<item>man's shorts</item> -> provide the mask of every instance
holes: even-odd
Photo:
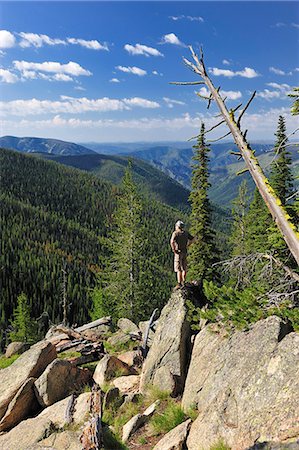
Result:
[[[174,271],[177,272],[182,271],[186,271],[187,269],[187,257],[186,253],[180,253],[174,255]]]

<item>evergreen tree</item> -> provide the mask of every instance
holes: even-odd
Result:
[[[247,230],[245,242],[245,254],[255,253],[260,252],[266,252],[269,248],[268,238],[269,234],[269,227],[272,222],[272,219],[264,201],[261,196],[258,190],[255,188],[254,196],[247,213],[245,219],[245,226]]]
[[[232,211],[233,219],[232,234],[230,239],[232,247],[232,255],[234,256],[241,255],[245,254],[246,248],[247,231],[246,220],[246,216],[248,211],[249,203],[249,198],[248,194],[247,181],[244,179],[239,187],[239,194],[237,198],[233,201],[233,207]]]
[[[122,190],[119,196],[116,210],[113,217],[114,225],[110,238],[110,242],[111,258],[106,270],[102,277],[102,292],[99,292],[100,286],[95,290],[94,297],[94,307],[115,317],[126,317],[133,319],[139,316],[141,307],[141,295],[139,283],[140,271],[140,259],[142,255],[141,209],[142,209],[141,201],[137,192],[137,188],[132,179],[131,165],[130,164],[125,173],[122,184]]]
[[[36,323],[32,320],[31,315],[31,310],[26,296],[23,292],[22,294],[18,296],[16,309],[15,307],[13,314],[14,319],[10,322],[14,330],[9,333],[9,337],[11,341],[19,341],[23,342],[34,343],[37,339],[37,328]]]
[[[208,154],[210,150],[205,141],[205,127],[203,122],[198,139],[197,144],[193,147],[195,151],[193,157],[191,186],[192,188],[189,198],[192,207],[191,218],[191,233],[197,237],[197,241],[190,246],[189,263],[190,267],[189,274],[190,278],[200,279],[204,276],[211,276],[211,267],[217,258],[217,253],[215,247],[215,235],[211,225],[211,207],[208,195],[208,191],[210,186],[209,179],[209,159]]]
[[[277,158],[272,162],[271,167],[270,183],[276,193],[280,199],[283,205],[285,205],[287,198],[291,195],[292,191],[293,183],[293,179],[291,171],[291,165],[292,161],[290,157],[290,153],[286,151],[287,138],[286,131],[285,120],[283,116],[279,116],[277,132],[275,134],[277,138],[274,149]]]

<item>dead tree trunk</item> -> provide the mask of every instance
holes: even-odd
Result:
[[[234,117],[234,113],[241,105],[233,110],[228,110],[225,104],[225,100],[221,96],[219,92],[220,88],[217,89],[213,84],[206,71],[202,51],[200,60],[191,47],[190,48],[194,62],[191,62],[184,58],[184,62],[190,69],[201,77],[203,81],[196,84],[205,84],[211,93],[207,99],[210,103],[213,99],[219,108],[223,119],[219,124],[213,127],[213,129],[222,123],[226,123],[230,131],[227,135],[232,134],[235,142],[240,151],[240,156],[242,156],[251,175],[274,220],[276,223],[290,251],[299,265],[299,234],[296,230],[296,227],[291,223],[290,218],[286,211],[283,207],[280,200],[273,190],[263,172],[250,146],[246,140],[246,130],[243,134],[240,127],[241,119],[253,98],[255,94],[255,92],[240,114],[236,122]],[[187,85],[190,83],[173,83],[176,84],[183,84]]]

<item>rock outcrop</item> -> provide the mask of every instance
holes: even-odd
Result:
[[[114,356],[105,355],[98,364],[94,373],[93,378],[98,385],[102,387],[109,381],[113,378],[120,375],[127,375],[136,374],[133,368],[131,368],[126,364]]]
[[[11,401],[7,409],[5,414],[0,422],[0,431],[5,431],[10,429],[26,418],[31,414],[35,412],[39,409],[39,405],[35,395],[33,387],[35,378],[30,378],[25,381]]]
[[[187,318],[187,309],[185,299],[181,291],[174,291],[169,301],[163,309],[161,313],[156,331],[154,335],[153,341],[143,367],[141,378],[141,389],[144,390],[148,384],[152,384],[154,380],[157,371],[162,367],[166,367],[176,380],[176,394],[182,390],[184,383],[188,365],[188,355],[190,352],[190,327]]]
[[[196,337],[182,401],[185,410],[192,406],[196,407],[199,413],[198,417],[192,425],[187,441],[188,450],[198,450],[199,441],[202,449],[208,449],[216,442],[222,439],[233,450],[247,449],[255,444],[265,442],[283,442],[299,436],[299,404],[298,400],[299,384],[299,335],[291,330],[290,326],[275,315],[254,324],[248,332],[236,332],[229,338],[211,332],[210,326],[205,327]]]
[[[10,366],[4,369],[0,370],[0,419],[2,419],[8,408],[10,403],[21,387],[30,377],[38,378],[49,364],[56,358],[56,351],[54,346],[50,342],[44,341],[40,341],[23,354]]]
[[[63,360],[55,359],[46,369],[39,378],[35,381],[34,385],[37,398],[41,406],[44,407],[49,406],[62,399],[81,387],[91,381],[91,377],[90,372],[86,369],[78,368],[74,366],[67,360]]]
[[[69,397],[64,399],[45,409],[36,417],[24,420],[6,434],[0,435],[0,448],[7,450],[24,450],[31,447],[36,448],[37,443],[47,438],[50,434],[61,429],[67,424],[66,411],[69,401]],[[89,405],[90,393],[84,393],[77,398],[73,415],[73,424],[78,425],[85,421],[89,411]]]
[[[187,447],[185,445],[187,437],[191,424],[191,419],[189,419],[182,423],[166,434],[155,446],[152,450],[182,450]]]
[[[16,354],[21,354],[28,350],[30,348],[30,344],[24,342],[20,342],[16,341],[15,342],[11,342],[7,347],[5,354],[5,357],[8,358]]]
[[[123,442],[127,442],[130,438],[137,430],[139,428],[145,424],[150,418],[154,413],[159,403],[158,399],[157,401],[150,405],[142,414],[138,414],[134,416],[124,425],[123,430],[122,440]]]

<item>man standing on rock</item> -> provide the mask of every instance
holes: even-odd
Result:
[[[174,270],[177,274],[177,283],[175,289],[179,289],[185,283],[187,271],[187,247],[191,244],[197,239],[185,230],[185,224],[180,220],[178,220],[175,225],[175,230],[171,237],[170,244],[172,249],[174,253]]]

